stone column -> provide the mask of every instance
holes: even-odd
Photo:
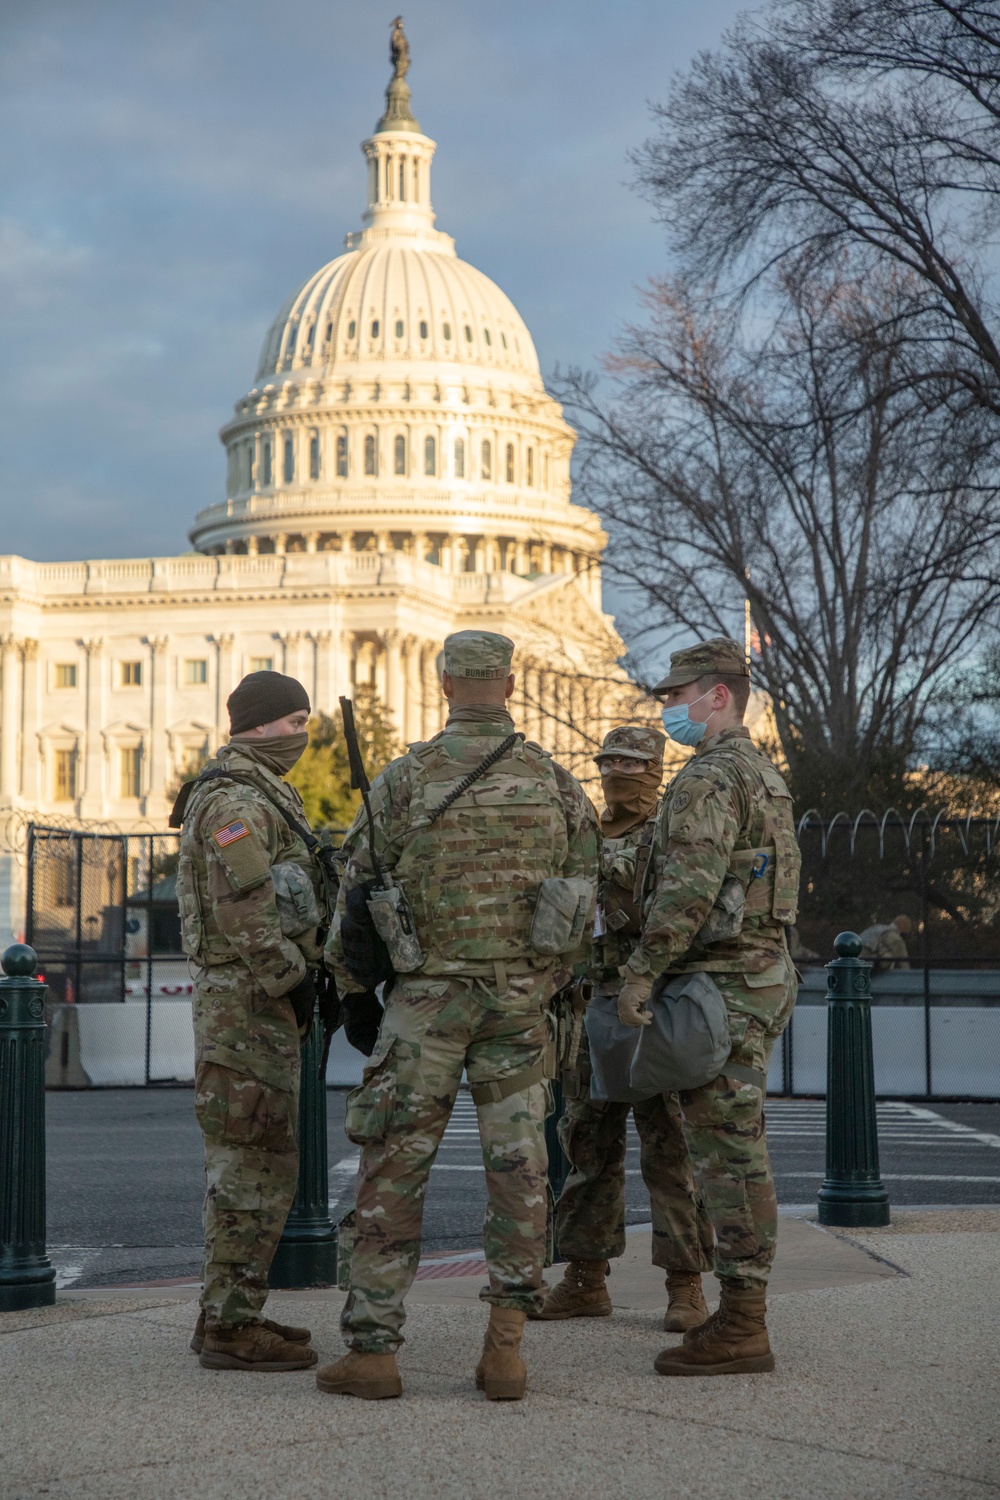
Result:
[[[215,697],[214,715],[216,747],[227,742],[229,735],[228,714],[226,708],[226,701],[235,684],[232,681],[232,658],[234,639],[233,633],[222,633],[208,638],[216,647]]]
[[[425,532],[415,532],[412,537],[412,555],[415,561],[424,564],[429,544],[429,538]]]
[[[284,555],[286,551],[287,537],[286,533],[281,532],[276,534],[274,538],[274,551],[276,555]]]
[[[166,731],[169,710],[168,695],[168,655],[169,637],[164,635],[145,639],[150,649],[150,715],[148,764],[145,769],[145,805],[143,810],[147,817],[157,804],[164,799],[166,780],[166,758],[167,740]]]
[[[39,665],[38,658],[39,642],[35,639],[25,639],[23,643],[23,659],[22,730],[20,756],[20,794],[27,799],[36,802],[41,801],[42,791],[40,783],[37,735],[39,724]]]
[[[341,695],[353,698],[356,682],[354,644],[354,633],[348,630],[341,630],[336,637],[337,653],[334,687],[335,691],[334,700]]]
[[[529,561],[527,543],[519,537],[514,544],[514,570],[518,575],[525,576],[529,570]]]
[[[91,638],[80,641],[85,654],[84,711],[85,730],[83,744],[82,784],[79,794],[81,815],[98,819],[104,813],[103,760],[102,730],[105,723],[103,680],[104,673],[103,650],[103,638]]]
[[[405,709],[401,654],[402,642],[401,633],[397,630],[390,630],[384,634],[385,660],[385,690],[384,701],[394,719],[399,733],[405,735]]]
[[[2,673],[0,684],[0,794],[5,801],[12,802],[18,787],[18,731],[21,719],[21,695],[22,667],[19,643],[13,635],[9,634],[0,638],[0,669]]]
[[[416,636],[407,636],[405,644],[405,722],[404,737],[408,744],[423,738],[422,712],[422,644]]]

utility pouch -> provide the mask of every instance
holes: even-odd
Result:
[[[273,864],[270,871],[282,935],[293,938],[319,926],[323,919],[310,876],[301,866],[293,862]]]
[[[367,901],[367,906],[376,930],[385,943],[394,971],[398,974],[416,972],[426,960],[420,945],[412,910],[401,887],[395,885],[386,889],[373,888]]]
[[[352,1256],[356,1233],[356,1209],[351,1209],[336,1225],[337,1239],[336,1284],[339,1290],[350,1291],[350,1283]]]
[[[616,996],[602,992],[593,997],[587,1007],[584,1018],[587,1035],[591,1071],[589,1094],[591,1100],[598,1102],[638,1103],[652,1096],[656,1089],[643,1093],[633,1090],[630,1079],[632,1064],[639,1041],[639,1033],[649,1028],[628,1026],[618,1019]]]
[[[695,944],[702,946],[738,937],[742,930],[746,904],[745,889],[738,877],[728,873],[724,878],[718,895],[706,919],[695,938]]]
[[[182,853],[179,858],[176,885],[181,927],[181,943],[183,951],[191,958],[197,959],[201,952],[205,937],[205,927],[198,894],[196,877],[192,861],[188,854]]]
[[[541,883],[533,917],[529,940],[534,951],[546,957],[555,956],[572,951],[580,942],[594,905],[595,891],[593,882],[579,877],[548,877]]]
[[[650,1000],[651,1024],[641,1028],[629,1075],[630,1085],[641,1098],[656,1094],[695,1089],[713,1081],[725,1072],[732,1050],[729,1016],[723,995],[709,973],[697,972],[678,976],[667,983],[662,976],[654,986]]]

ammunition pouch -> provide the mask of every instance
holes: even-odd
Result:
[[[376,930],[385,943],[394,972],[400,974],[415,972],[424,964],[425,956],[420,945],[412,910],[401,887],[394,885],[385,889],[373,888],[368,898],[367,906]]]
[[[272,866],[270,871],[282,935],[294,938],[319,927],[324,919],[318,903],[312,881],[307,871],[294,862],[282,862]]]
[[[547,958],[570,952],[579,945],[593,907],[595,892],[593,883],[589,880],[577,877],[549,877],[542,881],[537,898],[529,939],[532,949]]]

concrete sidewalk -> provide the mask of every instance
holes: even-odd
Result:
[[[1000,1385],[997,1374],[1000,1314],[999,1210],[899,1214],[891,1229],[833,1236],[800,1219],[783,1218],[769,1322],[779,1365],[775,1375],[669,1381],[654,1374],[651,1360],[670,1338],[661,1332],[662,1276],[648,1266],[648,1234],[634,1233],[611,1281],[617,1311],[612,1319],[528,1325],[529,1395],[522,1404],[488,1405],[471,1384],[487,1311],[478,1301],[480,1269],[466,1260],[463,1275],[443,1275],[429,1264],[413,1291],[401,1364],[405,1393],[401,1402],[366,1403],[318,1394],[311,1373],[269,1376],[204,1372],[187,1349],[196,1292],[190,1288],[64,1294],[55,1309],[0,1316],[0,1371],[4,1400],[0,1493],[5,1497],[178,1497],[319,1497],[554,1500],[599,1497],[771,1500],[855,1497],[953,1500],[1000,1494]],[[322,1361],[338,1356],[340,1293],[277,1293],[269,1306],[276,1316],[309,1323]]]

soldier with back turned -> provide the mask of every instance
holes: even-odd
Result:
[[[371,786],[375,865],[362,812],[344,841],[347,861],[327,953],[341,991],[369,985],[374,975],[357,970],[358,927],[377,912],[394,967],[378,1039],[361,1087],[349,1099],[345,1129],[361,1149],[349,1294],[341,1319],[348,1355],[316,1373],[322,1391],[373,1399],[398,1396],[402,1389],[394,1353],[403,1340],[404,1298],[418,1268],[423,1196],[465,1069],[477,1111],[489,1203],[484,1226],[489,1321],[475,1383],[490,1400],[520,1399],[527,1375],[519,1350],[526,1313],[540,1303],[546,1236],[547,1164],[544,1125],[554,1067],[551,1006],[572,975],[586,973],[597,871],[597,831],[594,811],[575,778],[517,731],[506,706],[514,687],[511,640],[486,631],[461,631],[445,640],[442,686],[450,708],[444,731],[389,765]],[[404,937],[394,936],[389,906],[404,923]]]

